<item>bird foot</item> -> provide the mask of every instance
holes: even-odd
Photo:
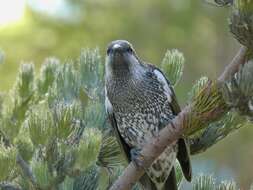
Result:
[[[130,151],[131,159],[137,168],[139,167],[143,167],[143,163],[144,159],[143,155],[141,153],[141,148],[132,148]]]

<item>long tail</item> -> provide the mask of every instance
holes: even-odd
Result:
[[[162,190],[175,190],[179,189],[177,187],[176,175],[174,167],[173,167],[168,178],[167,179]]]
[[[158,189],[148,176],[147,174],[144,174],[139,181],[141,183],[143,190],[178,190],[177,185],[176,176],[174,167],[173,167],[165,183],[163,188],[162,189]]]
[[[141,185],[143,190],[157,190],[156,186],[155,185],[151,180],[147,174],[144,174],[140,179],[139,181]]]
[[[180,164],[184,175],[187,180],[188,181],[190,182],[192,178],[192,171],[190,158],[189,154],[190,155],[187,143],[185,139],[181,138],[178,141],[178,149],[177,158]]]

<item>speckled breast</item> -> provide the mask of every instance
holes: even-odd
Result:
[[[157,135],[160,129],[164,127],[174,116],[172,113],[168,99],[164,93],[162,88],[158,82],[156,83],[154,79],[147,79],[139,82],[131,83],[121,87],[121,91],[117,93],[116,97],[112,98],[112,103],[114,110],[115,118],[116,116],[117,125],[121,135],[128,144],[133,147],[141,147],[151,138]]]

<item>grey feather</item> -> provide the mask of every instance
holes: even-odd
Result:
[[[177,115],[180,110],[172,87],[161,71],[154,66],[142,62],[137,56],[131,45],[125,41],[113,41],[108,48],[108,54],[106,62],[106,75],[105,79],[106,89],[106,108],[108,111],[112,126],[116,132],[116,136],[120,143],[129,160],[129,152],[131,148],[141,148],[152,138],[158,135],[160,129],[164,127]],[[189,156],[184,141],[180,142],[178,145],[176,142],[166,148],[164,152],[154,161],[150,168],[146,169],[146,174],[140,181],[143,185],[148,184],[146,189],[154,187],[159,190],[161,190],[170,183],[172,187],[177,182],[173,181],[175,160],[177,156],[184,172],[188,176],[185,178],[189,179],[188,175],[191,175]]]

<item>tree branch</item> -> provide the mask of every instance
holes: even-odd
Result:
[[[28,178],[35,187],[39,187],[38,186],[36,182],[36,179],[33,173],[32,172],[30,167],[22,157],[19,153],[17,153],[16,160],[16,162],[20,167],[23,173],[27,178],[28,176]],[[10,141],[9,140],[5,135],[3,132],[3,131],[0,130],[0,137],[2,137],[5,145],[6,147],[10,147],[11,145]],[[2,183],[1,182],[0,187],[7,189],[12,189],[13,187],[13,189],[17,188],[11,185],[13,184],[6,183]]]
[[[16,159],[17,164],[19,165],[24,175],[30,180],[34,187],[38,187],[38,185],[36,181],[36,179],[33,173],[32,172],[30,167],[18,152]]]
[[[236,117],[231,113],[228,114],[230,115],[226,115],[220,121],[213,123],[212,123],[200,134],[196,136],[192,137],[189,138],[190,152],[191,155],[193,155],[201,153],[207,150],[207,149],[223,139],[230,134],[238,129],[244,125],[246,121],[242,118],[237,115],[237,117]]]
[[[227,65],[227,66],[224,70],[220,77],[218,79],[221,83],[224,82],[234,75],[238,70],[241,64],[242,66],[246,61],[247,48],[243,46],[242,46],[238,52],[229,65]]]
[[[6,138],[6,136],[2,130],[0,128],[0,139],[3,141],[4,145],[4,146],[9,147],[10,146],[10,142],[8,138]]]
[[[142,158],[141,162],[141,166],[136,166],[132,161],[126,168],[123,173],[116,181],[110,190],[129,190],[138,180],[144,173],[144,169],[149,167],[153,162],[165,149],[169,145],[174,142],[184,133],[190,130],[189,121],[191,119],[192,113],[197,103],[192,102],[191,104],[187,106],[174,118],[172,122],[160,131],[158,136],[146,144],[143,148],[141,152]],[[230,64],[226,67],[224,71],[221,75],[217,80],[217,86],[221,86],[225,81],[231,77],[238,71],[239,67],[245,63],[246,55],[246,48],[242,47]],[[201,118],[201,124],[207,124],[218,119],[226,113],[228,109],[226,109],[219,107],[215,107],[215,109],[211,111],[209,110],[199,113],[194,113],[197,118]],[[210,93],[210,86],[214,85],[214,83],[208,83],[202,92],[208,99],[213,97],[209,95]]]
[[[3,190],[23,190],[21,188],[9,182],[0,182],[0,189]]]

